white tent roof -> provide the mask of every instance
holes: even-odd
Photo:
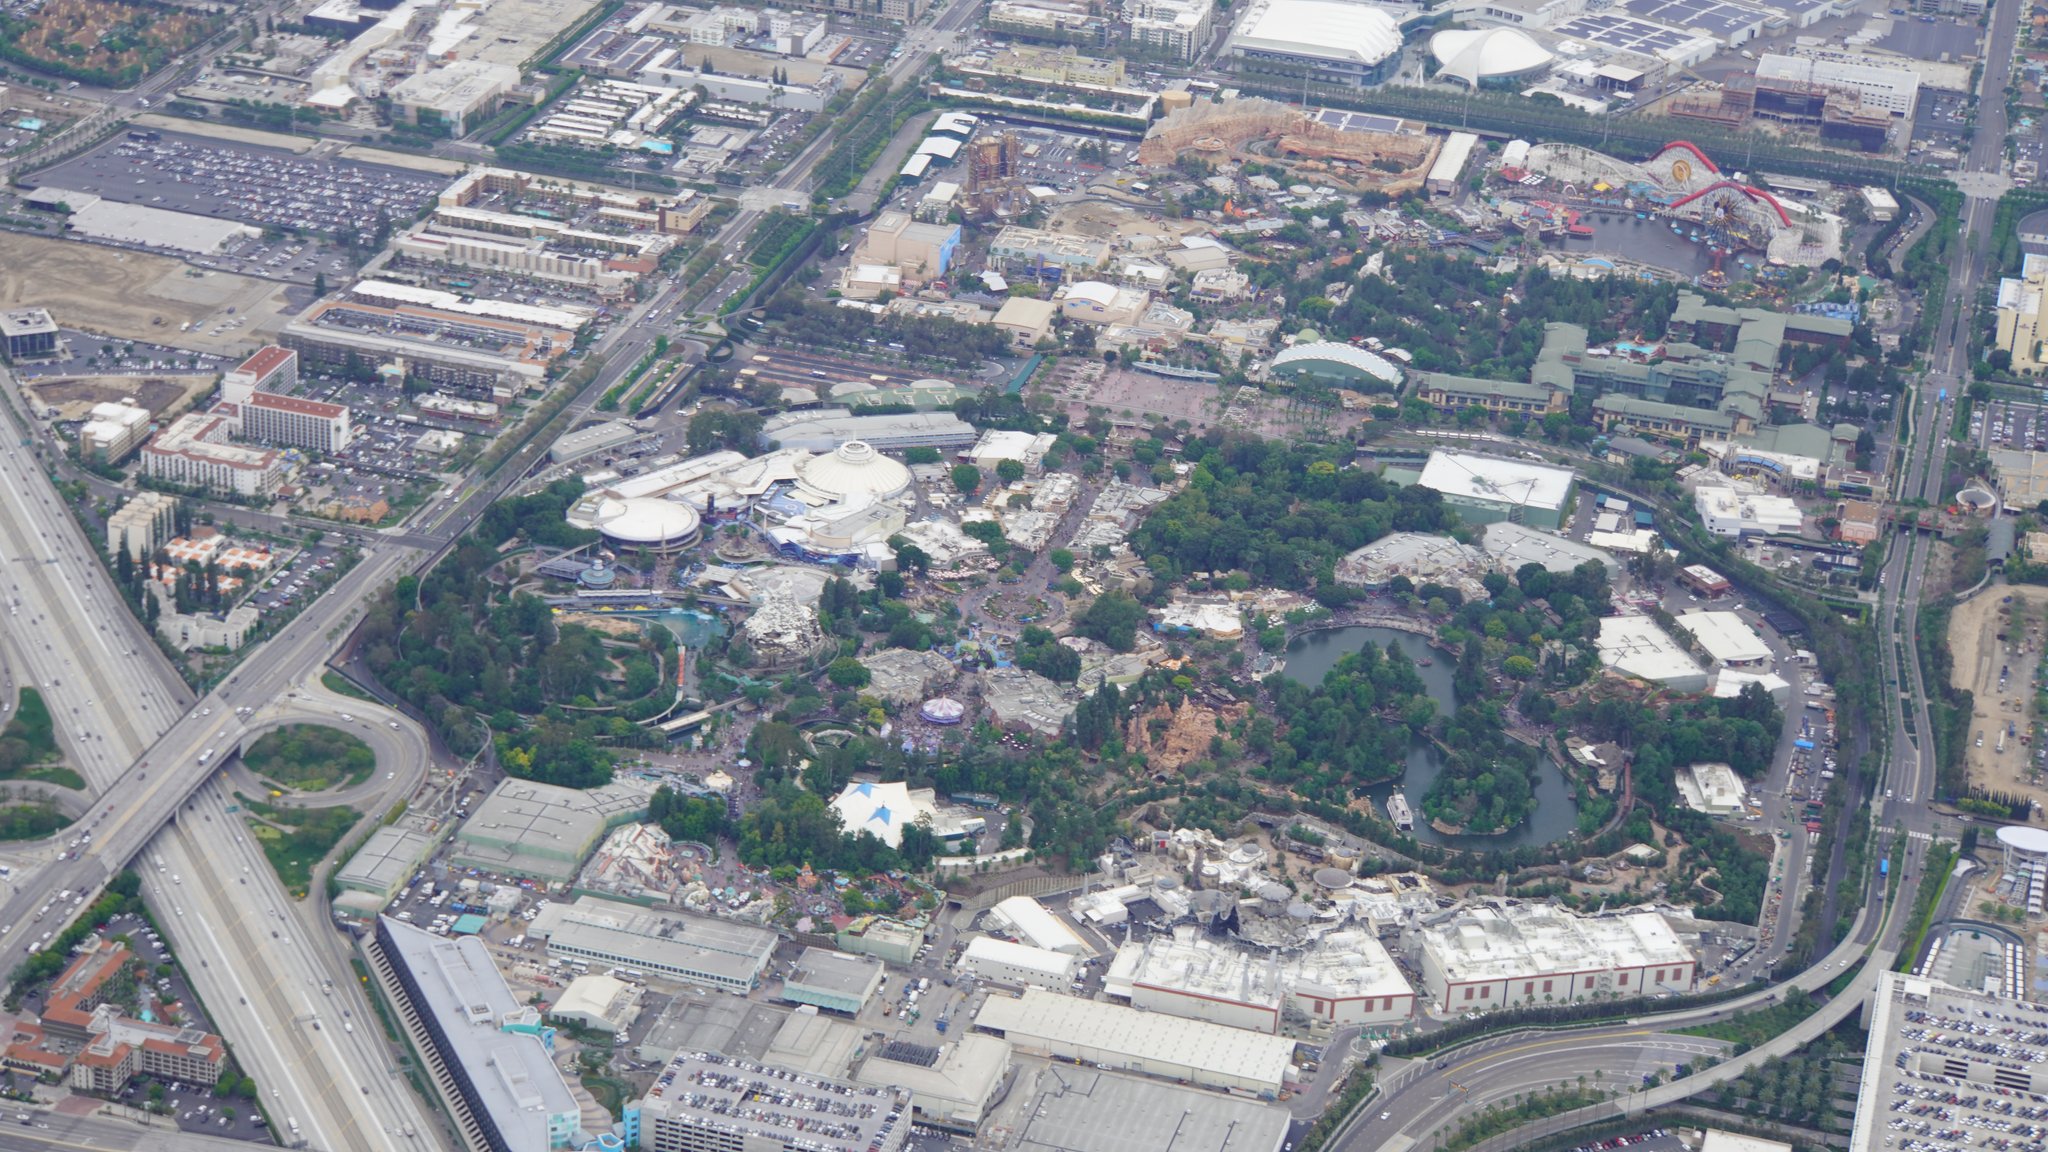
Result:
[[[1444,74],[1476,85],[1486,78],[1523,75],[1549,65],[1555,57],[1525,33],[1513,28],[1496,27],[1476,30],[1454,29],[1441,31],[1430,37],[1429,48]]]

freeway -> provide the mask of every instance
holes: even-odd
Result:
[[[160,1118],[149,1118],[139,1112],[133,1120],[103,1115],[73,1116],[50,1113],[24,1113],[12,1105],[0,1110],[0,1144],[12,1152],[113,1152],[146,1148],[151,1152],[250,1152],[251,1145],[244,1141],[177,1130]],[[16,1115],[30,1115],[29,1123],[17,1122]]]

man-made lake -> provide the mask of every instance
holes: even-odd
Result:
[[[1568,237],[1563,244],[1565,252],[1578,255],[1619,257],[1671,271],[1689,279],[1707,273],[1713,264],[1705,245],[1673,231],[1671,220],[1655,218],[1642,219],[1629,212],[1588,212],[1579,221],[1593,229],[1592,237]],[[1734,258],[1724,258],[1724,268],[1732,273],[1736,267]],[[1696,226],[1681,221],[1690,233]]]
[[[1573,830],[1578,817],[1562,770],[1546,756],[1541,760],[1534,792],[1539,804],[1528,821],[1501,835],[1446,836],[1430,826],[1420,811],[1421,800],[1443,770],[1442,754],[1433,744],[1417,741],[1408,754],[1405,773],[1399,781],[1374,785],[1366,790],[1377,816],[1385,817],[1385,800],[1398,788],[1416,811],[1415,838],[1420,842],[1480,851],[1552,842]],[[1351,626],[1307,633],[1296,638],[1286,649],[1284,675],[1303,683],[1315,686],[1344,655],[1360,651],[1368,640],[1384,649],[1397,646],[1414,661],[1428,693],[1445,714],[1457,708],[1452,662],[1448,654],[1431,648],[1421,636],[1379,626]]]

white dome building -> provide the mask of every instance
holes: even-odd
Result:
[[[575,527],[598,530],[610,544],[623,549],[645,549],[662,554],[668,554],[695,543],[699,537],[701,518],[698,512],[687,505],[652,497],[621,498],[607,495],[586,498],[570,509],[566,519]]]
[[[1451,29],[1438,32],[1430,38],[1429,50],[1439,65],[1438,77],[1463,80],[1475,89],[1490,81],[1525,77],[1548,69],[1556,57],[1524,32],[1513,28],[1495,27],[1483,29]]]
[[[808,496],[825,503],[868,503],[891,499],[905,492],[911,485],[911,473],[904,464],[881,454],[865,441],[850,440],[830,453],[809,459],[799,470],[798,486]]]

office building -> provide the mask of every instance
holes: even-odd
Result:
[[[229,443],[236,424],[230,416],[218,413],[185,414],[142,447],[143,474],[175,485],[218,490],[246,497],[270,495],[282,481],[284,470],[282,455],[275,450],[251,448]]]
[[[1020,1052],[1139,1073],[1229,1091],[1278,1093],[1289,1077],[1295,1041],[1204,1021],[1166,1015],[1027,987],[1019,998],[990,994],[975,1016],[974,1027],[1003,1036]]]
[[[1183,63],[1191,62],[1206,48],[1214,29],[1215,6],[1212,0],[1137,0],[1130,8],[1130,38],[1133,43],[1164,54]]]
[[[1466,523],[1478,526],[1504,520],[1554,530],[1562,527],[1572,507],[1576,476],[1573,471],[1524,461],[1458,452],[1436,451],[1431,453],[1416,484],[1438,492]]]
[[[1803,523],[1803,513],[1795,501],[1787,497],[1765,494],[1730,486],[1702,485],[1695,490],[1695,502],[1703,527],[1713,534],[1734,538],[1752,535],[1798,534]]]
[[[427,1063],[428,1071],[464,1137],[492,1152],[532,1152],[576,1146],[581,1110],[552,1059],[554,1030],[543,1025],[537,1008],[520,1002],[499,973],[486,946],[474,936],[445,938],[388,917],[379,917],[370,956],[373,971],[393,1005],[402,1027]]]
[[[128,399],[117,403],[103,402],[92,405],[89,418],[80,427],[79,443],[82,454],[87,458],[105,464],[117,464],[126,459],[148,437],[152,417],[149,410]]]
[[[527,935],[545,942],[548,955],[588,966],[617,967],[744,994],[760,984],[779,938],[772,930],[705,916],[660,910],[584,895],[571,904],[548,904],[530,924]]]
[[[0,311],[0,340],[4,340],[6,359],[11,362],[53,356],[58,350],[59,328],[49,312],[41,308],[20,308]]]
[[[176,498],[160,492],[141,491],[131,497],[107,519],[107,545],[109,553],[124,546],[133,560],[141,563],[174,535]]]
[[[1648,911],[1585,917],[1545,904],[1470,907],[1441,922],[1419,928],[1421,968],[1426,988],[1443,1013],[1691,991],[1698,961],[1661,916]]]
[[[780,998],[791,1003],[806,1004],[848,1015],[858,1015],[880,987],[884,976],[884,965],[877,959],[808,946],[799,957],[784,980]]]
[[[1305,77],[1310,84],[1361,89],[1384,80],[1402,45],[1401,32],[1393,19],[1380,9],[1334,0],[1258,0],[1246,9],[1226,47],[1241,81],[1248,86],[1276,87],[1298,93]]]
[[[995,983],[1023,987],[1037,987],[1055,991],[1066,990],[1077,976],[1080,957],[989,936],[976,936],[963,951],[958,966],[959,970]]]
[[[802,1075],[791,1070],[706,1051],[680,1052],[663,1070],[648,1095],[639,1102],[638,1147],[646,1152],[901,1152],[911,1128],[912,1093],[896,1086],[850,1083],[830,1077]]]

